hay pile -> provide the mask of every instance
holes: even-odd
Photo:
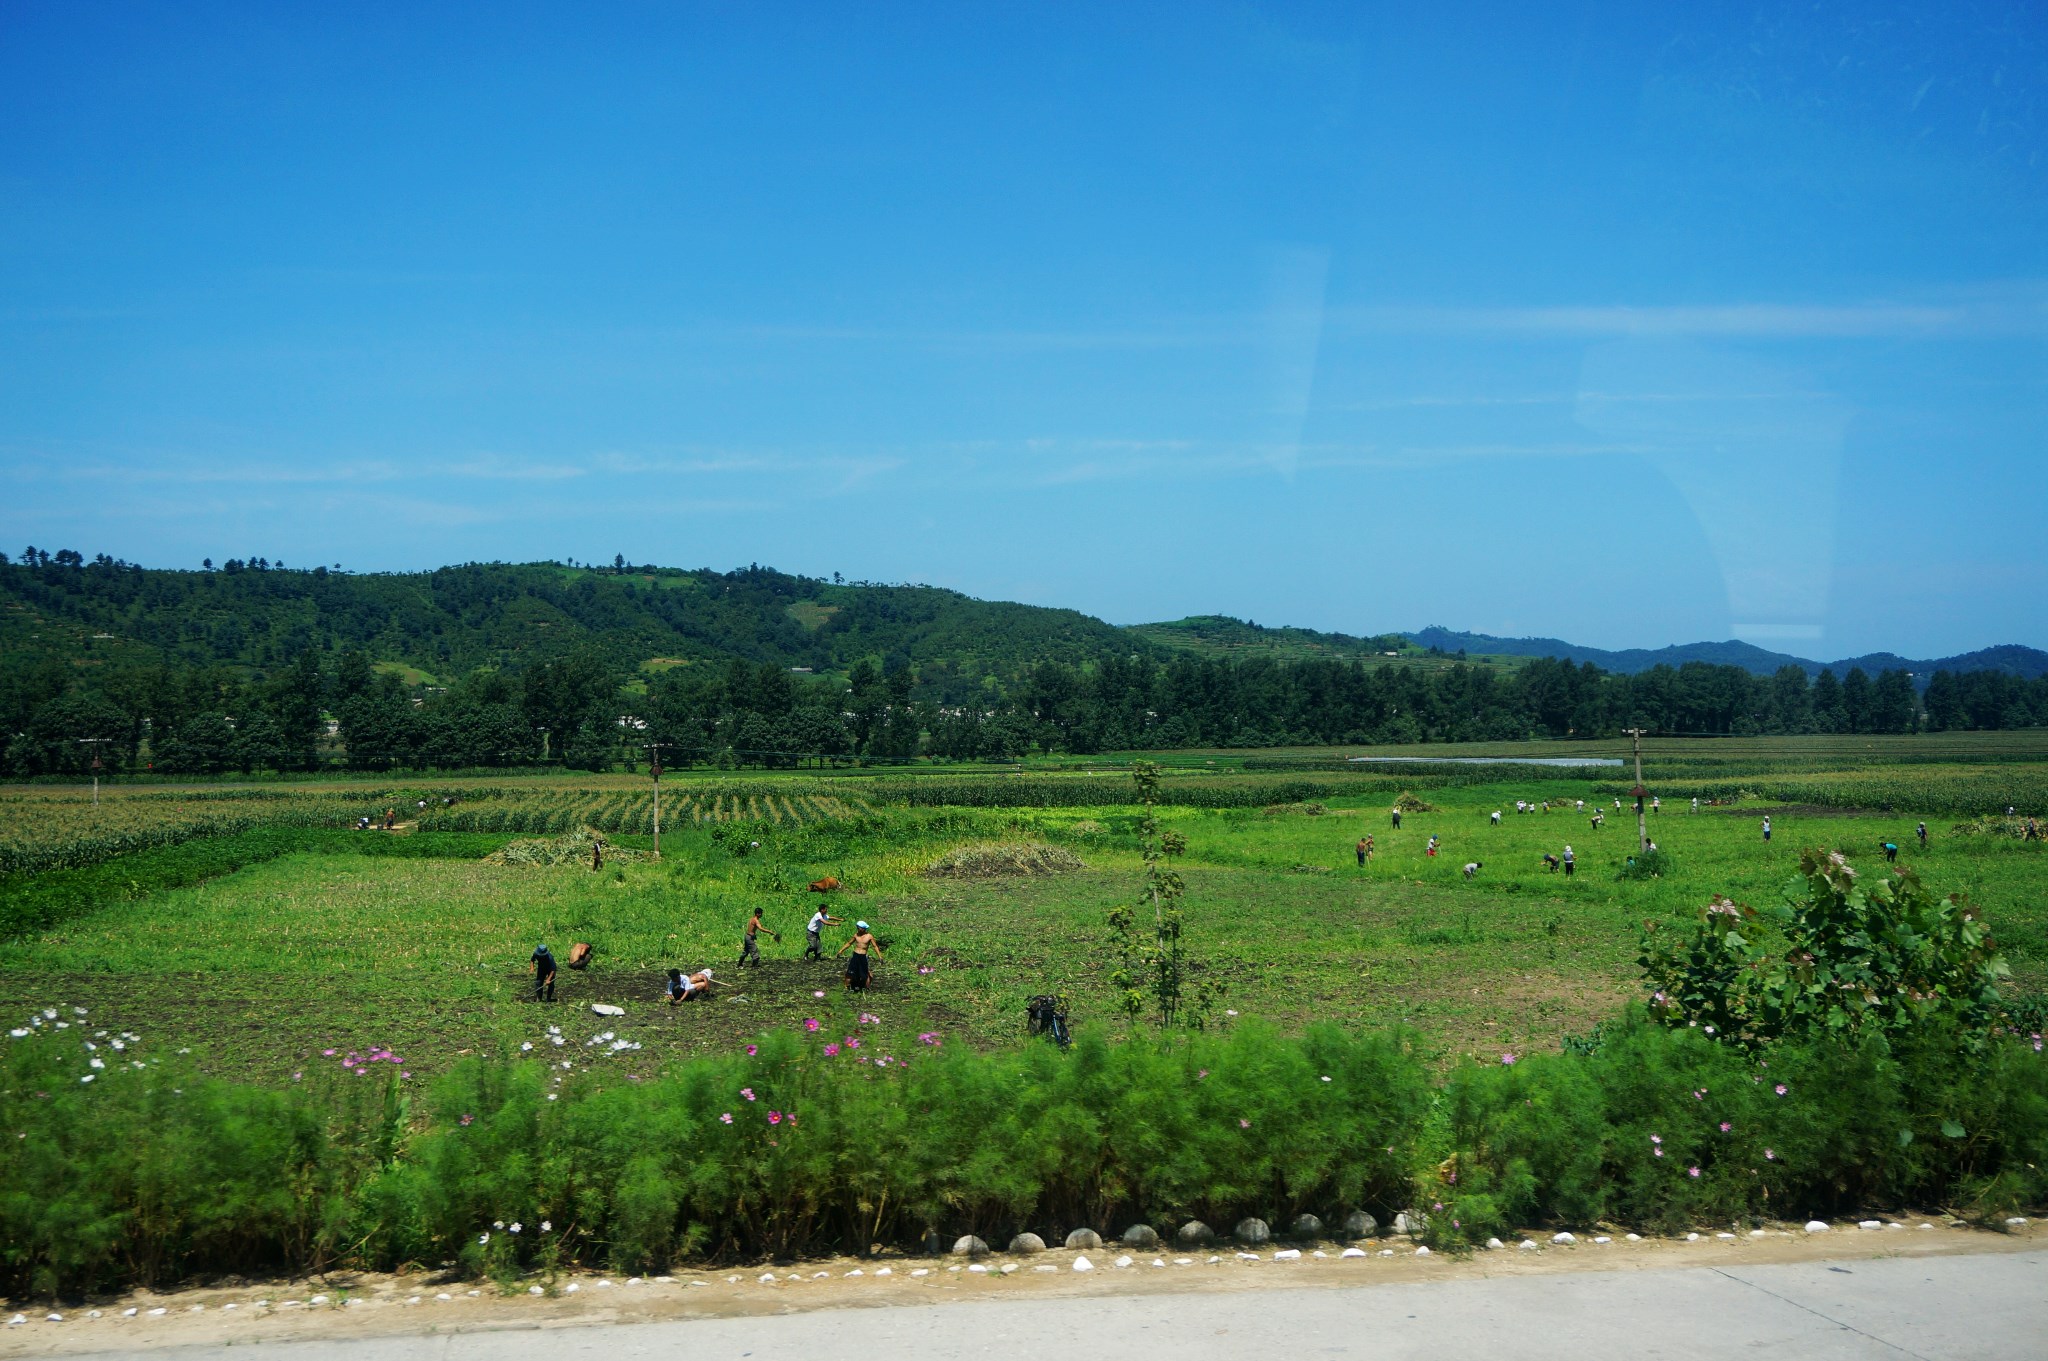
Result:
[[[981,842],[955,848],[927,866],[924,871],[929,877],[969,879],[1050,875],[1084,869],[1083,861],[1064,848],[1041,843],[1005,842]]]
[[[1394,800],[1393,807],[1405,813],[1425,813],[1439,811],[1436,807],[1424,801],[1410,792],[1404,791]]]
[[[587,827],[561,836],[530,838],[513,841],[486,856],[485,863],[525,866],[550,866],[579,863],[587,868],[592,858],[592,849],[600,834]],[[603,853],[604,865],[644,859],[647,854],[638,850],[619,848],[607,839]]]

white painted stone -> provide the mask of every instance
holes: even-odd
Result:
[[[1625,1235],[1626,1241],[1633,1242],[1641,1241],[1641,1236],[1633,1231]]]
[[[1751,1230],[1749,1236],[1753,1239],[1760,1239],[1766,1236],[1766,1231],[1759,1229]]]
[[[1859,1221],[1859,1228],[1865,1230],[1881,1230],[1883,1226],[1882,1220],[1870,1219]]]
[[[543,1287],[535,1285],[528,1288],[528,1294],[532,1296],[539,1296],[545,1293]]]
[[[1289,1260],[1299,1260],[1303,1253],[1298,1249],[1285,1249],[1274,1252],[1272,1259],[1276,1261]]]
[[[1033,1268],[1034,1272],[1045,1273],[1057,1273],[1059,1269],[1055,1266],[1051,1265],[1038,1265]]]
[[[2005,1221],[2006,1225],[2013,1227],[2018,1227],[2023,1226],[2028,1222],[2026,1218],[2021,1216],[2008,1217]]]
[[[772,1273],[765,1273],[758,1278],[758,1283],[765,1284],[774,1284],[778,1278]]]
[[[1000,1274],[1007,1275],[1017,1272],[1020,1268],[1018,1264],[1014,1263],[1005,1263],[1000,1268]]]
[[[1076,1258],[1071,1269],[1076,1272],[1089,1272],[1095,1270],[1094,1264],[1084,1255]]]
[[[1391,1257],[1395,1255],[1393,1249],[1381,1249],[1378,1254],[1380,1257]]]
[[[977,1274],[987,1274],[988,1270],[987,1266],[979,1263],[968,1266],[968,1273]]]
[[[1732,1241],[1736,1236],[1731,1232],[1720,1232],[1716,1234],[1717,1240],[1727,1240]]]
[[[889,1276],[893,1274],[893,1269],[885,1266],[878,1269],[874,1274],[878,1277],[885,1276]],[[857,1270],[854,1274],[859,1274]]]
[[[1602,1235],[1594,1237],[1593,1242],[1596,1244],[1608,1244],[1612,1241],[1610,1236]]]
[[[922,1277],[930,1274],[929,1268],[915,1268],[910,1273],[912,1277]]]
[[[1489,1250],[1499,1250],[1504,1248],[1505,1244],[1497,1237],[1490,1237],[1484,1246]]]
[[[1133,1265],[1133,1259],[1127,1255],[1120,1255],[1113,1260],[1113,1266],[1119,1269],[1127,1269]]]
[[[1573,1233],[1561,1231],[1552,1236],[1552,1243],[1562,1245],[1572,1245],[1577,1241]]]
[[[1519,1250],[1524,1251],[1534,1251],[1538,1250],[1538,1245],[1534,1240],[1526,1239],[1519,1244]]]
[[[1686,1236],[1686,1241],[1691,1242],[1695,1242],[1699,1240],[1700,1235],[1696,1232],[1689,1232]]]
[[[1193,1259],[1182,1257],[1174,1259],[1174,1266],[1186,1266],[1192,1264]]]
[[[856,1268],[846,1273],[846,1277],[860,1277],[865,1275],[864,1269]],[[912,1274],[923,1274],[922,1270]]]
[[[1366,1251],[1355,1247],[1347,1247],[1340,1254],[1340,1258],[1364,1258],[1369,1255]]]
[[[1809,1220],[1805,1226],[1805,1232],[1809,1234],[1825,1233],[1830,1231],[1830,1227],[1826,1222],[1817,1220]]]
[[[1425,1245],[1417,1247],[1414,1255],[1418,1257],[1427,1257],[1432,1255],[1431,1249]]]

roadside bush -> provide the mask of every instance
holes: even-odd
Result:
[[[994,1242],[1027,1227],[1052,1239],[1072,1227],[1287,1217],[1423,1209],[1433,1240],[1452,1245],[1538,1223],[1585,1227],[1605,1220],[1659,1229],[1830,1213],[1885,1204],[1950,1204],[1987,1218],[2048,1199],[2048,1064],[2032,1035],[2003,1033],[1971,1048],[1953,1027],[1786,1040],[1753,1048],[1656,1022],[1639,1006],[1567,1053],[1457,1069],[1435,1084],[1409,1036],[1317,1026],[1295,1039],[1256,1027],[978,1053],[925,1034],[900,1054],[853,1019],[763,1036],[742,1053],[706,1056],[641,1082],[586,1045],[562,1050],[571,1063],[471,1059],[414,1095],[396,1065],[329,1067],[279,1091],[201,1077],[69,1012],[15,1027],[0,1051],[0,1287],[19,1297],[170,1283],[196,1274],[441,1264],[500,1279],[576,1265],[645,1272],[688,1260],[782,1258],[974,1232]]]

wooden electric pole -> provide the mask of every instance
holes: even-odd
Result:
[[[1648,844],[1644,802],[1648,794],[1642,782],[1641,750],[1640,742],[1645,730],[1638,728],[1624,730],[1632,737],[1635,783],[1633,791],[1638,819],[1638,833],[1639,853],[1646,852]]]
[[[660,861],[660,818],[659,781],[661,770],[659,751],[673,744],[653,743],[642,744],[650,752],[653,795],[653,859]]]

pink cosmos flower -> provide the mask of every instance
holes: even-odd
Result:
[[[1239,1122],[1240,1124],[1240,1128],[1249,1128],[1250,1124],[1250,1120],[1241,1118]]]
[[[1650,1137],[1652,1144],[1661,1144],[1661,1136],[1653,1133]]]
[[[322,1051],[324,1056],[332,1057],[336,1055],[338,1051],[332,1048],[329,1048]]]
[[[1655,1156],[1660,1158],[1665,1156],[1664,1150],[1660,1147],[1653,1150]]]
[[[722,1123],[730,1125],[733,1121],[733,1117],[730,1111],[722,1114],[719,1118]]]
[[[1774,1150],[1768,1148],[1764,1151],[1764,1155],[1767,1160],[1775,1160],[1775,1155]]]
[[[1786,1094],[1788,1089],[1786,1085],[1781,1083],[1776,1085],[1774,1089],[1777,1096],[1782,1096]]]
[[[1719,1127],[1721,1132],[1730,1132],[1732,1128],[1732,1122],[1722,1121]]]
[[[833,1057],[838,1055],[840,1051],[840,1046],[836,1043],[829,1043],[824,1046],[823,1051],[824,1055],[828,1057]]]
[[[860,1048],[861,1042],[857,1037],[847,1037],[844,1041],[845,1047],[855,1049]]]
[[[1696,1089],[1693,1093],[1696,1100],[1704,1100],[1707,1093],[1705,1088]]]
[[[1518,1060],[1518,1056],[1511,1052],[1505,1052],[1501,1055],[1500,1062],[1503,1066],[1513,1066]]]
[[[813,1018],[805,1018],[803,1023],[804,1027],[807,1032],[817,1032],[821,1027],[821,1023],[817,1020]]]
[[[816,990],[813,995],[815,999],[822,999],[825,997],[825,993],[821,990]]]
[[[1688,1175],[1692,1178],[1697,1179],[1701,1174],[1699,1166],[1693,1166],[1688,1169]]]
[[[755,1056],[758,1052],[758,1045],[751,1043],[744,1045],[745,1053],[749,1056]]]
[[[768,1121],[771,1126],[781,1125],[783,1118],[781,1112],[772,1110],[768,1114]]]
[[[741,1094],[745,1100],[752,1102],[756,1100],[755,1094],[751,1087],[741,1088]]]
[[[1205,1079],[1209,1074],[1209,1070],[1205,1069],[1200,1069],[1196,1075],[1198,1080]]]
[[[464,1114],[460,1120],[460,1124],[465,1127],[470,1125],[474,1119],[473,1114]]]

